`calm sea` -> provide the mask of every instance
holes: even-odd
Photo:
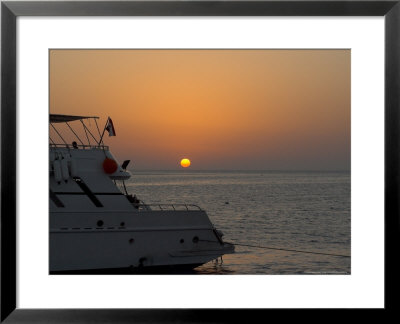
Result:
[[[291,172],[249,171],[222,172],[181,170],[183,171],[131,171],[133,175],[127,184],[128,191],[147,203],[179,203],[196,204],[206,210],[212,223],[225,234],[223,240],[236,244],[235,254],[225,255],[222,263],[210,262],[195,269],[195,273],[204,274],[351,274],[351,258],[271,249],[272,248],[344,255],[351,256],[350,172]]]

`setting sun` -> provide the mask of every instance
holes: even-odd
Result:
[[[191,163],[189,159],[185,158],[183,159],[182,159],[180,163],[182,167],[187,168],[185,167],[189,167]]]

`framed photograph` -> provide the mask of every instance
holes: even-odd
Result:
[[[2,43],[1,164],[1,322],[96,322],[233,321],[238,309],[245,313],[271,309],[360,308],[393,309],[392,295],[398,283],[393,262],[394,247],[399,243],[398,177],[399,5],[397,1],[129,1],[123,2],[3,1],[1,7]]]
[[[349,275],[351,271],[350,180],[350,49],[51,49],[49,53],[50,73],[50,274],[138,274],[230,274],[234,275],[301,274]],[[102,117],[108,114],[113,104],[112,117]],[[86,107],[85,117],[80,115],[82,107]],[[311,205],[308,198],[316,199]]]

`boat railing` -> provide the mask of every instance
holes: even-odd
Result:
[[[63,144],[65,143],[60,144],[50,143],[50,148],[58,148],[77,149],[84,149],[82,150],[93,149],[95,148],[109,150],[109,146],[101,145],[95,145],[75,144],[77,145],[69,144]]]
[[[202,211],[203,209],[197,205],[191,204],[138,204],[135,206],[139,208],[138,209],[143,211],[150,210],[155,211],[153,210],[162,211],[189,211],[198,210]]]

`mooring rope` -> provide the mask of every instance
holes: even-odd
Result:
[[[341,257],[345,257],[349,258],[352,256],[347,255],[335,254],[331,253],[327,253],[311,251],[307,251],[290,249],[279,248],[263,246],[254,245],[237,243],[233,242],[232,244],[240,246],[250,247],[267,249],[276,250],[280,250],[285,251],[302,253],[313,254],[323,255]]]

